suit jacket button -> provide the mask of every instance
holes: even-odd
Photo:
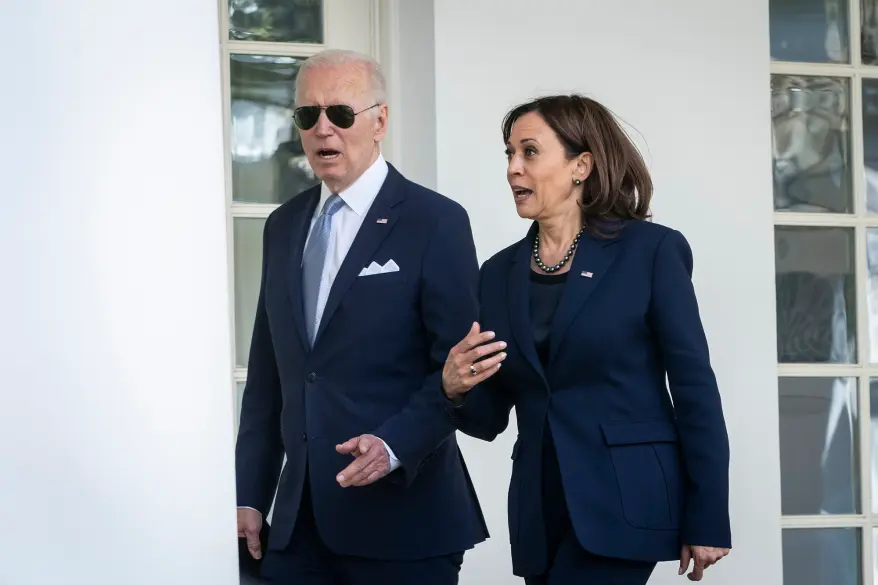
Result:
[[[302,435],[303,442],[307,442],[307,435],[308,434],[304,433]]]
[[[317,377],[316,373],[312,372],[307,375],[307,382],[312,383],[316,381]]]

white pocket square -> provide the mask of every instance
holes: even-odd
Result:
[[[373,261],[369,266],[363,269],[359,274],[359,276],[366,276],[390,273],[400,271],[399,267],[394,260],[390,259],[382,266]]]

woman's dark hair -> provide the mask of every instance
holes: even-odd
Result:
[[[508,112],[503,121],[502,128],[504,143],[509,141],[513,124],[522,116],[531,112],[538,113],[556,134],[567,152],[568,159],[572,159],[586,152],[591,153],[594,162],[592,171],[583,183],[583,194],[580,202],[585,228],[597,235],[607,235],[606,230],[613,231],[612,226],[622,227],[626,220],[644,220],[650,217],[650,203],[653,191],[653,184],[641,154],[613,115],[606,107],[594,100],[577,94],[541,97],[517,106]]]

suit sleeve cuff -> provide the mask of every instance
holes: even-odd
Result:
[[[390,462],[390,472],[393,472],[401,466],[401,463],[392,450],[382,438],[381,440],[388,454]]]

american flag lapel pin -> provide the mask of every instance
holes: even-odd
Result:
[[[593,273],[588,271],[584,271],[580,273],[582,277],[591,278],[593,277]]]
[[[388,221],[387,218],[381,218],[377,220],[378,225],[379,224],[387,224]]]

